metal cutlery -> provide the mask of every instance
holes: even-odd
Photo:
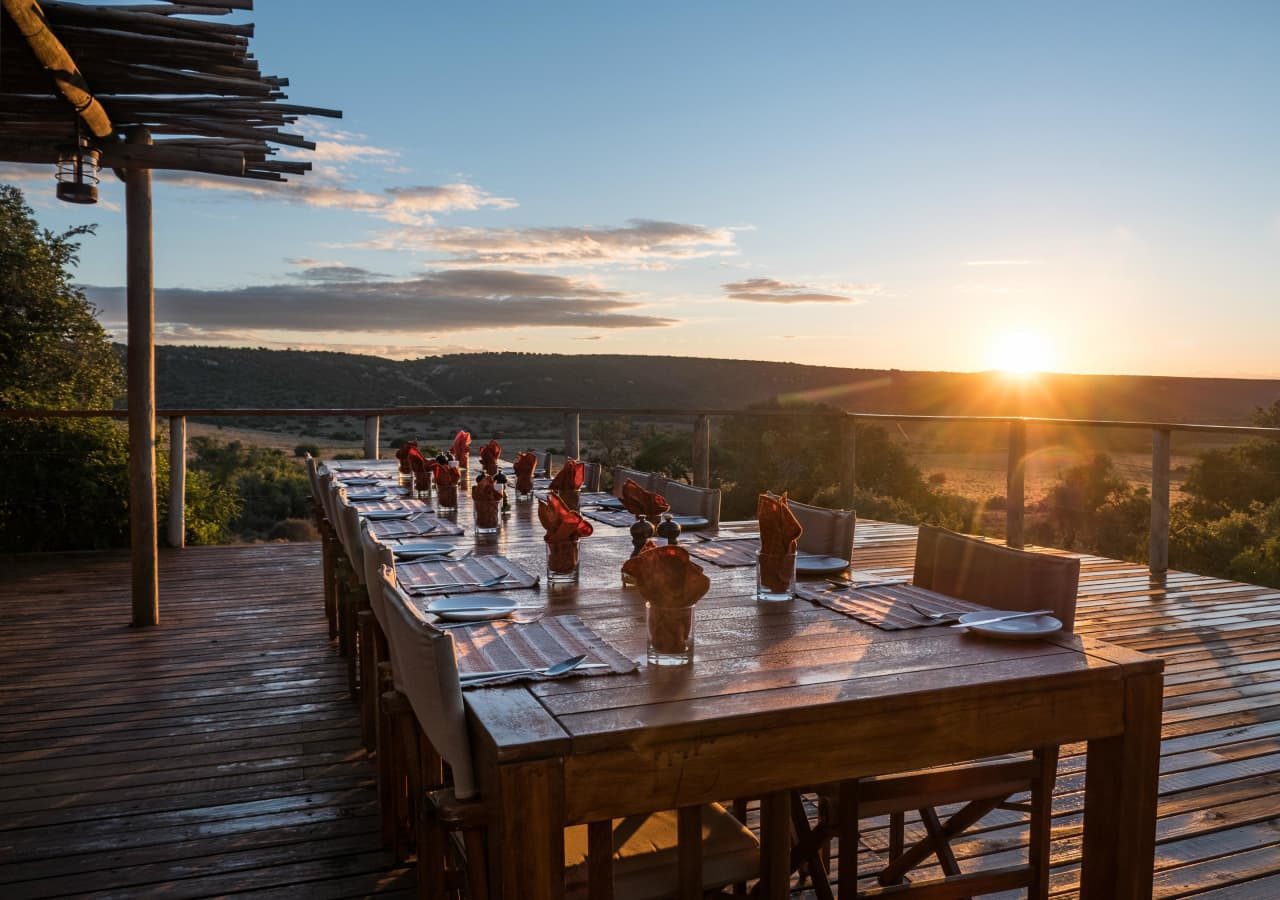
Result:
[[[887,586],[903,585],[909,583],[910,579],[906,576],[890,577],[874,581],[865,581],[838,579],[826,579],[827,584],[842,590],[873,588]]]
[[[484,581],[474,582],[459,582],[443,584],[424,585],[409,588],[408,592],[415,597],[430,593],[434,593],[457,588],[469,588],[473,587],[480,588],[491,587],[509,579],[509,575],[503,574]]]
[[[947,611],[939,612],[932,612],[924,609],[909,602],[905,604],[912,609],[917,615],[925,619],[937,622],[950,618],[955,618],[963,614],[962,612]]]
[[[588,664],[584,665],[586,658],[585,654],[568,658],[551,666],[542,668],[526,668],[460,675],[460,679],[464,685],[472,685],[494,680],[518,676],[533,675],[540,675],[544,677],[556,677],[567,673],[581,667],[599,668],[606,665],[602,663]]]
[[[980,626],[1022,618],[1046,615],[1051,615],[1053,611],[1044,609],[1033,611],[998,615],[976,621],[964,623],[960,623],[950,626],[953,628],[968,628]]]

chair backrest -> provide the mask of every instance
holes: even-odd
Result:
[[[1051,609],[1067,631],[1073,630],[1077,602],[1080,562],[1078,558],[1021,550],[936,528],[937,533],[930,538],[934,546],[929,589],[950,596],[1000,609],[1020,610]]]
[[[655,476],[652,490],[663,496],[669,502],[672,515],[700,516],[708,519],[711,528],[718,526],[720,520],[721,491],[717,489],[696,487],[660,476]]]
[[[602,478],[602,465],[597,462],[584,462],[584,478],[583,491],[596,492],[600,490]]]
[[[553,454],[549,451],[537,453],[537,462],[534,475],[537,476],[554,477],[555,472],[553,469]]]
[[[934,562],[936,554],[937,542],[940,535],[948,533],[946,529],[922,523],[918,528],[912,583],[923,588],[932,589],[933,583]]]
[[[325,515],[336,531],[338,526],[336,521],[335,502],[336,480],[334,474],[330,471],[326,471],[323,475],[318,475],[319,485],[319,499],[325,511]]]
[[[366,584],[366,575],[363,552],[360,536],[361,530],[361,523],[358,512],[354,506],[346,502],[345,493],[335,499],[336,509],[338,517],[338,533],[344,549],[353,567],[357,580],[361,584]]]
[[[452,635],[433,626],[424,619],[413,603],[396,584],[393,570],[383,567],[379,575],[387,621],[385,628],[397,688],[406,696],[420,727],[432,746],[449,765],[452,773],[454,793],[460,799],[470,798],[476,794],[473,758]]]
[[[612,493],[616,496],[621,497],[622,488],[627,480],[632,480],[645,489],[651,491],[655,491],[654,482],[660,477],[653,473],[645,472],[621,466],[614,466],[612,473]]]
[[[851,561],[853,550],[857,515],[852,511],[830,509],[801,503],[788,499],[788,505],[803,529],[797,548],[802,552],[830,556]]]
[[[382,592],[378,587],[381,570],[384,566],[394,570],[394,553],[391,547],[381,542],[373,532],[367,519],[359,530],[364,577],[371,609],[379,625],[385,633],[386,625],[386,615]]]
[[[309,452],[305,454],[304,461],[313,500],[317,504],[323,506],[323,500],[316,462]]]

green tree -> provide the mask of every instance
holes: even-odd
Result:
[[[77,262],[78,237],[93,233],[90,225],[59,234],[40,228],[18,188],[0,185],[0,408],[110,408],[124,381],[118,360],[85,295],[73,285],[70,269]],[[120,546],[127,541],[127,443],[120,425],[106,419],[17,419],[6,421],[0,431],[0,550],[27,551]]]
[[[58,234],[39,227],[18,188],[0,185],[0,327],[0,408],[109,408],[122,388],[123,374],[106,332],[101,326],[83,292],[73,285],[70,269],[78,262],[79,237],[93,233],[94,226],[83,226]]]

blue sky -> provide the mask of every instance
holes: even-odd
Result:
[[[158,305],[164,341],[337,348],[404,356],[463,349],[667,353],[915,369],[1045,368],[1061,371],[1280,376],[1274,342],[1280,331],[1280,181],[1277,176],[1280,4],[902,2],[862,3],[430,4],[388,1],[368,22],[352,21],[349,3],[258,0],[254,49],[268,72],[290,76],[292,101],[343,109],[343,120],[299,123],[321,141],[314,173],[285,188],[250,193],[196,178],[156,181]],[[97,209],[58,208],[46,181],[26,181],[31,203],[51,228],[97,220],[100,234],[85,245],[80,275],[114,325],[123,277],[121,190],[112,184]]]

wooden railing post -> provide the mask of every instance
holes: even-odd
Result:
[[[367,459],[379,459],[380,431],[380,415],[365,416],[364,423],[364,439],[363,456]]]
[[[568,458],[578,459],[580,455],[580,414],[576,412],[566,412],[563,417],[564,443],[564,452]]]
[[[1006,542],[1008,546],[1021,549],[1024,545],[1025,466],[1026,454],[1026,421],[1016,420],[1010,422],[1008,445],[1007,491],[1006,500]]]
[[[127,352],[128,445],[132,625],[139,628],[159,623],[159,607],[155,437],[155,375],[153,235],[151,170],[139,168],[125,172]],[[149,145],[153,142],[148,129],[138,128],[128,135],[129,143]]]
[[[841,424],[841,460],[839,489],[840,505],[845,509],[853,509],[856,484],[856,416],[846,415]]]
[[[1149,569],[1151,574],[1158,576],[1167,573],[1169,562],[1170,484],[1171,431],[1166,429],[1152,429],[1152,478],[1149,543]]]
[[[185,483],[187,471],[186,436],[186,418],[182,416],[172,416],[169,420],[169,436],[170,440],[169,457],[170,468],[169,475],[169,512],[167,538],[169,546],[182,549],[185,545]]]
[[[694,428],[693,457],[693,482],[696,487],[710,487],[711,422],[709,415],[700,415],[695,419]]]

